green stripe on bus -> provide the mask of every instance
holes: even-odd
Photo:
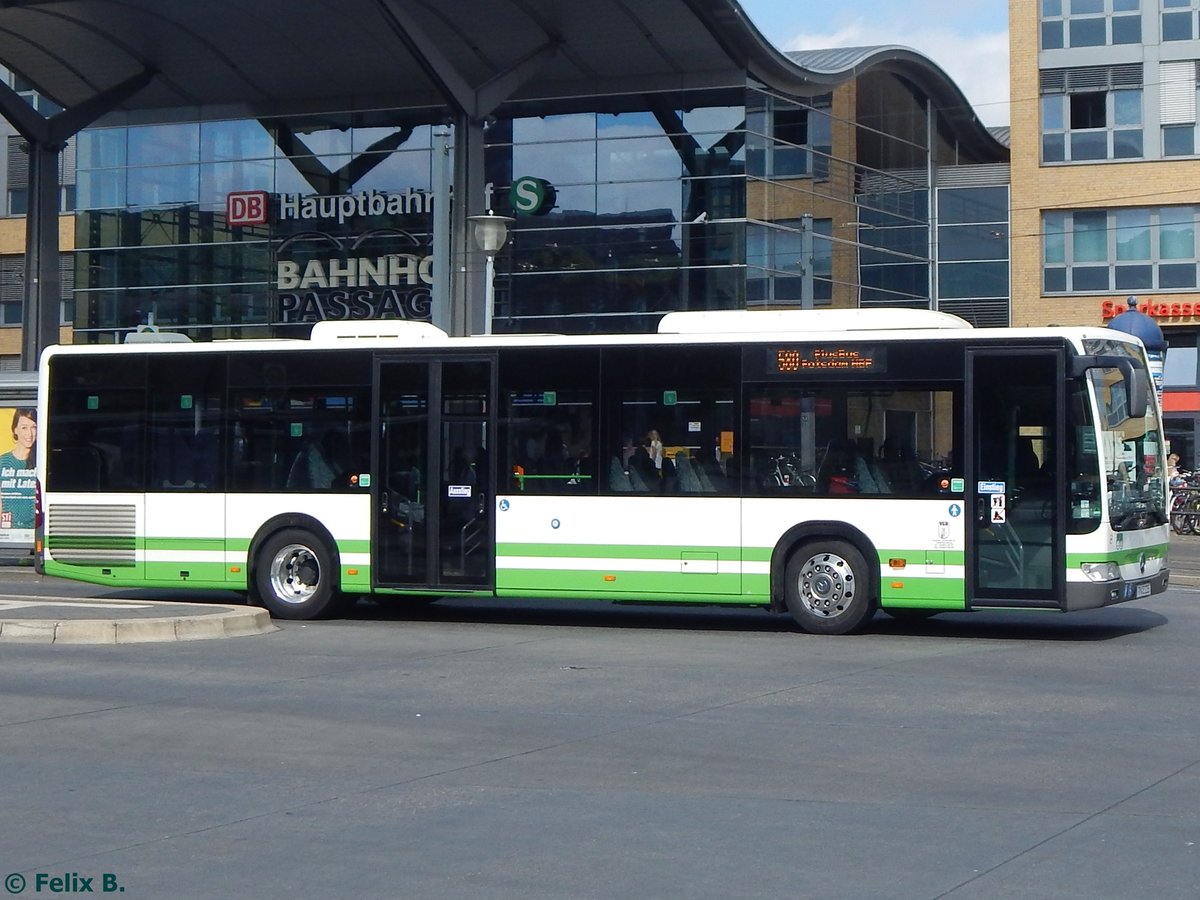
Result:
[[[770,576],[765,573],[743,573],[741,593],[744,597],[770,598]]]
[[[594,596],[601,597],[617,592],[632,594],[640,593],[682,595],[726,595],[730,598],[736,598],[740,594],[741,578],[740,574],[689,574],[662,572],[623,571],[618,568],[611,571],[588,570],[498,569],[496,573],[496,590],[518,593],[523,590],[585,592]]]
[[[46,543],[51,550],[57,549],[134,550],[138,549],[138,539],[133,536],[77,535],[55,534],[47,536]]]
[[[178,585],[197,585],[201,583],[218,584],[228,588],[224,561],[212,562],[178,561],[146,561],[144,568],[144,577],[147,582],[155,581],[168,582]],[[187,573],[186,577],[181,573]]]
[[[879,549],[878,554],[881,565],[887,565],[890,559],[904,559],[908,565],[923,566],[930,562],[950,566],[965,566],[965,553],[960,550],[918,550],[910,549]]]
[[[965,608],[965,585],[962,578],[915,577],[899,575],[891,578],[885,576],[881,581],[880,602],[885,607],[944,609],[956,609],[961,610]]]
[[[496,557],[537,557],[567,559],[575,558],[584,559],[602,558],[625,559],[668,559],[679,560],[679,552],[700,550],[717,553],[720,559],[735,560],[740,558],[742,548],[686,545],[570,544],[548,543],[497,543],[495,553]]]
[[[350,565],[342,564],[341,569],[341,588],[358,593],[369,590],[371,583],[371,567],[367,565]],[[350,574],[352,569],[355,574]]]
[[[579,590],[555,586],[551,588],[534,588],[526,587],[510,590],[497,589],[496,596],[502,598],[539,598],[597,600],[638,603],[693,604],[732,606],[766,606],[769,602],[768,598],[761,596],[752,597],[734,594],[657,592],[642,590],[609,590],[602,593],[587,589]]]

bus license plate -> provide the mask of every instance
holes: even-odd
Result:
[[[1150,596],[1151,592],[1151,584],[1147,582],[1147,583],[1138,584],[1136,587],[1135,598],[1141,598]]]

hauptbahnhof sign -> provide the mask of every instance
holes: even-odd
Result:
[[[333,195],[270,194],[264,191],[237,191],[227,195],[226,216],[230,227],[267,226],[271,246],[274,275],[273,324],[295,324],[328,320],[389,318],[428,319],[430,315],[433,258],[430,252],[433,197],[428,191],[410,189],[394,192],[372,191]]]

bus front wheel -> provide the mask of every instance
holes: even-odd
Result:
[[[786,568],[786,603],[789,611],[800,628],[810,633],[838,635],[852,632],[860,628],[871,616],[874,610],[867,564],[862,554],[850,543],[838,540],[820,540],[804,544],[791,555]]]
[[[331,610],[337,595],[334,584],[335,570],[334,555],[324,540],[305,530],[292,528],[280,531],[266,539],[258,552],[255,579],[259,601],[274,617],[286,619],[313,619]]]

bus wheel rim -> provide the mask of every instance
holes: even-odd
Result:
[[[310,548],[299,544],[289,544],[279,550],[272,560],[270,567],[270,579],[275,596],[287,603],[300,604],[309,600],[316,592],[320,584],[321,573],[319,561]]]
[[[806,610],[821,618],[832,618],[844,613],[853,598],[855,589],[855,577],[851,565],[842,557],[831,553],[821,553],[810,558],[802,568],[799,577],[799,596]]]

